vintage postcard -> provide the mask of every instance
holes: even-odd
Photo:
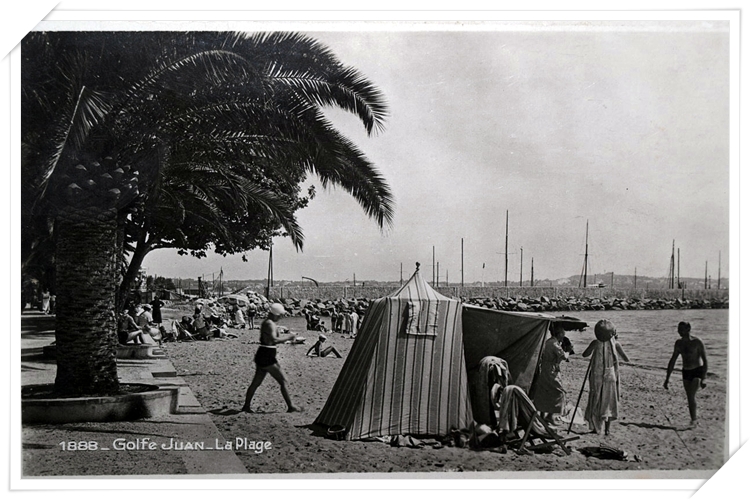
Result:
[[[433,18],[422,21],[72,21],[44,20],[22,40],[14,62],[20,73],[20,211],[21,217],[20,466],[22,479],[202,478],[491,479],[709,479],[729,458],[730,317],[739,284],[730,267],[732,65],[734,17],[706,11],[704,19],[696,15],[636,20],[563,16],[472,20]]]

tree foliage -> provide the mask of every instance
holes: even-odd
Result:
[[[381,228],[392,221],[392,197],[384,178],[353,143],[339,133],[324,116],[322,107],[334,106],[356,114],[369,134],[382,128],[386,114],[385,101],[377,88],[353,69],[342,65],[328,49],[306,36],[292,33],[130,32],[33,32],[22,41],[22,254],[24,270],[54,268],[57,297],[57,392],[68,394],[107,394],[119,390],[115,356],[117,343],[115,310],[124,306],[124,292],[135,278],[145,255],[154,248],[172,247],[201,256],[211,247],[220,253],[242,252],[265,244],[275,232],[284,231],[299,250],[304,239],[294,213],[314,194],[303,192],[300,184],[307,174],[317,175],[323,185],[337,185],[349,193]]]
[[[370,134],[382,129],[387,115],[385,101],[378,89],[355,70],[340,63],[330,50],[307,36],[293,33],[268,33],[252,34],[203,32],[185,33],[163,32],[51,32],[30,34],[23,43],[23,113],[22,134],[24,145],[24,262],[34,265],[50,255],[53,221],[48,190],[59,191],[65,185],[56,182],[67,156],[97,158],[107,155],[140,171],[140,195],[124,220],[123,249],[131,256],[125,282],[136,274],[145,255],[154,248],[172,248],[201,257],[211,250],[225,255],[266,247],[273,235],[287,234],[298,249],[303,247],[303,235],[293,214],[308,203],[315,192],[300,186],[308,174],[317,175],[323,186],[336,185],[350,193],[381,228],[392,221],[392,197],[384,179],[356,146],[334,129],[321,110],[332,105],[356,114]]]

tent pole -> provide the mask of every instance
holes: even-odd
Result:
[[[589,362],[586,373],[584,377],[583,382],[577,401],[573,414],[571,415],[571,419],[567,433],[568,434],[570,433],[578,406],[579,406],[582,395],[589,373],[591,369],[591,365],[593,360],[593,355]]]

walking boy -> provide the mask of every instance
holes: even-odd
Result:
[[[301,411],[301,407],[294,407],[287,389],[287,380],[276,358],[276,344],[296,339],[296,334],[279,335],[276,321],[285,314],[285,309],[281,304],[275,303],[270,306],[267,319],[262,322],[260,329],[260,344],[254,359],[256,366],[255,375],[246,393],[245,402],[241,410],[248,413],[252,413],[251,404],[254,394],[265,378],[267,372],[279,383],[281,393],[287,405],[287,412]]]
[[[689,411],[691,419],[690,429],[698,425],[696,395],[698,388],[706,388],[705,379],[707,372],[707,359],[705,347],[700,339],[691,335],[691,325],[687,322],[679,322],[678,327],[678,332],[681,338],[675,342],[673,354],[668,365],[666,379],[663,386],[668,390],[669,379],[678,357],[682,355],[682,375],[684,388],[688,399]]]

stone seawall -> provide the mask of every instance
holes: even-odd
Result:
[[[679,299],[686,301],[725,302],[729,299],[729,289],[691,289],[677,290],[673,289],[617,288],[531,287],[468,287],[452,286],[450,287],[436,287],[437,291],[446,296],[465,299],[506,299],[515,298],[540,299],[544,297],[551,299],[570,298],[607,300],[611,299],[642,300],[658,300],[671,301]],[[399,286],[332,286],[310,287],[295,286],[291,287],[271,287],[270,298],[275,300],[286,299],[299,299],[319,301],[346,299],[376,299],[390,294],[398,290]],[[265,288],[257,287],[255,291],[265,295]]]

